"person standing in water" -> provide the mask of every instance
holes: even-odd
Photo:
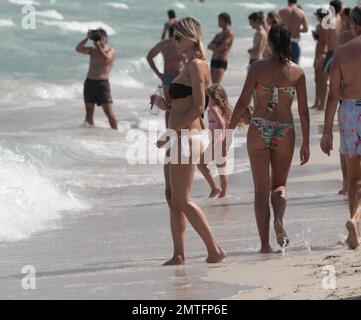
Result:
[[[169,34],[169,39],[163,40],[156,44],[148,53],[146,58],[149,65],[153,71],[162,82],[163,86],[163,91],[165,98],[168,103],[170,102],[169,91],[169,87],[173,80],[178,76],[184,65],[186,58],[185,56],[178,54],[174,41],[174,27]],[[157,67],[153,59],[159,54],[163,55],[163,60],[164,70],[161,72]],[[166,123],[170,113],[167,110],[166,115]]]
[[[86,111],[86,119],[83,125],[94,126],[94,116],[95,104],[102,107],[112,129],[118,130],[117,120],[113,112],[111,90],[109,82],[109,76],[116,57],[115,50],[108,45],[108,37],[106,31],[102,29],[96,29],[98,30],[88,32],[86,38],[79,43],[76,48],[76,52],[89,55],[90,57],[90,63],[87,78],[84,84],[84,99]],[[90,38],[93,42],[95,47],[87,47],[86,44]]]
[[[171,9],[172,10],[168,10],[167,15],[168,13],[168,20],[164,25],[163,31],[161,36],[161,40],[167,39],[166,38],[168,32],[168,38],[170,38],[174,31],[174,26],[177,21],[176,15],[175,11]]]
[[[327,41],[328,37],[327,30],[322,27],[322,23],[323,19],[329,15],[329,11],[323,8],[319,8],[315,14],[318,24],[313,32],[313,36],[316,42],[315,57],[314,62],[315,84],[315,100],[314,105],[310,108],[313,109],[320,110],[322,105],[324,105],[327,93],[327,81],[324,74],[323,67],[327,52]]]
[[[291,31],[291,59],[294,63],[299,64],[300,57],[301,53],[301,49],[299,44],[300,40],[300,33],[308,33],[308,22],[307,17],[304,11],[297,6],[297,0],[288,0],[288,6],[280,11],[279,14],[283,23],[287,25]]]
[[[250,26],[254,29],[256,30],[256,32],[253,39],[253,47],[248,50],[249,56],[250,54],[250,59],[249,66],[250,66],[255,62],[259,60],[263,59],[264,51],[266,47],[267,41],[267,32],[265,28],[265,24],[263,20],[263,14],[259,12],[254,12],[248,17]]]
[[[174,248],[173,257],[163,265],[177,265],[185,263],[185,240],[187,220],[188,220],[204,242],[208,252],[207,263],[216,263],[222,261],[227,253],[220,247],[209,226],[206,216],[201,208],[196,205],[192,199],[192,187],[195,168],[195,162],[200,156],[202,147],[200,130],[202,130],[200,119],[206,104],[206,89],[211,81],[206,55],[202,41],[201,25],[196,19],[188,17],[179,21],[175,26],[175,40],[178,53],[187,57],[186,63],[180,74],[172,83],[169,91],[171,99],[170,106],[163,98],[156,94],[151,96],[151,100],[159,107],[163,109],[170,108],[169,129],[156,143],[160,149],[169,143],[168,137],[172,138],[170,152],[177,155],[176,159],[171,156],[169,169],[171,186],[171,230]],[[184,130],[188,131],[187,135]]]
[[[338,0],[334,0],[330,2],[331,13],[333,12],[334,14],[330,14],[329,20],[330,24],[328,28],[324,29],[323,31],[326,35],[325,41],[319,41],[320,51],[322,52],[326,52],[326,55],[321,55],[319,61],[316,61],[316,64],[321,67],[323,72],[320,75],[320,104],[316,110],[324,110],[327,94],[328,86],[328,82],[332,63],[335,50],[339,47],[342,27],[342,20],[341,16],[342,6],[342,2]]]
[[[361,5],[357,5],[351,12],[351,28],[354,38],[336,50],[331,70],[330,86],[325,113],[324,130],[320,146],[323,152],[330,156],[330,153],[333,148],[333,124],[335,115],[340,98],[341,100],[341,105],[338,110],[338,122],[340,133],[340,152],[346,156],[348,180],[348,197],[350,216],[350,220],[347,221],[346,226],[348,232],[347,243],[351,249],[356,249],[361,243],[360,227],[361,217],[361,74],[359,71],[359,67],[361,59]]]
[[[272,56],[256,62],[250,68],[240,97],[233,112],[229,127],[233,131],[245,113],[251,96],[255,92],[256,104],[247,135],[247,145],[253,177],[255,192],[254,206],[258,230],[261,242],[261,253],[271,253],[272,251],[269,241],[270,211],[270,199],[272,205],[274,217],[274,226],[277,242],[281,247],[288,245],[289,239],[284,229],[283,222],[287,201],[286,183],[295,147],[295,133],[292,113],[291,109],[293,101],[297,93],[298,109],[300,119],[303,139],[300,152],[300,164],[304,165],[308,162],[310,154],[309,147],[309,112],[308,108],[305,75],[303,69],[291,61],[291,32],[285,24],[277,24],[271,27],[268,40],[273,52]],[[228,147],[231,141],[226,141]]]
[[[231,29],[231,23],[232,25],[231,16],[226,12],[219,14],[218,19],[218,27],[222,28],[222,32],[218,33],[211,42],[207,48],[213,52],[211,63],[211,73],[212,83],[221,83],[228,66],[228,57],[233,43],[234,35]]]

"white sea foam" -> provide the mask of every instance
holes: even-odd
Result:
[[[278,6],[276,4],[267,2],[259,3],[248,2],[244,2],[242,3],[238,3],[237,5],[243,8],[252,9],[260,9],[267,10],[274,9]]]
[[[63,15],[58,12],[59,11],[53,10],[46,10],[44,11],[36,11],[36,15],[40,17],[44,17],[53,19],[58,20],[64,20],[64,19]]]
[[[129,6],[127,4],[123,3],[116,3],[112,2],[109,2],[105,3],[105,5],[118,9],[129,10]]]
[[[112,85],[119,86],[126,88],[135,88],[142,89],[146,86],[143,83],[133,78],[129,75],[125,73],[122,73],[118,75],[111,76],[111,80],[110,80]]]
[[[82,91],[82,89],[80,85],[58,86],[60,85],[50,84],[45,84],[41,85],[33,86],[32,91],[32,95],[36,98],[44,100],[70,99],[74,99],[80,96]]]
[[[182,3],[178,3],[180,2],[176,3],[173,5],[179,9],[186,9],[186,6]]]
[[[32,0],[6,0],[10,3],[18,5],[32,5],[39,6],[40,4],[39,2]]]
[[[307,3],[309,4],[304,4],[305,7],[309,7],[307,8],[318,10],[316,9],[323,8],[328,9],[329,7],[329,5],[327,4],[323,4],[321,3],[317,4]]]
[[[0,28],[7,27],[15,27],[15,26],[14,22],[10,19],[0,19]]]
[[[60,28],[61,30],[73,32],[78,32],[85,33],[90,29],[95,29],[101,27],[109,34],[107,35],[115,35],[116,31],[111,27],[103,22],[99,21],[80,22],[78,21],[54,21],[48,20],[38,19],[38,22],[43,24],[47,26],[54,26]]]
[[[11,151],[0,147],[0,164],[1,168],[0,175],[1,182],[0,189],[0,241],[13,241],[25,239],[37,232],[52,229],[56,226],[55,221],[61,218],[61,212],[71,210],[81,210],[87,208],[82,203],[69,193],[60,190],[56,184],[51,180],[47,174],[31,161],[22,156]]]

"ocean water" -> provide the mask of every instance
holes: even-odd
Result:
[[[248,2],[237,0],[209,0],[203,3],[197,1],[141,0],[108,1],[84,0],[0,0],[0,30],[2,35],[0,73],[0,178],[0,241],[13,241],[26,239],[36,232],[57,227],[57,221],[68,214],[74,215],[101,203],[112,193],[122,194],[122,187],[162,183],[163,175],[161,165],[130,165],[129,160],[135,155],[143,159],[153,155],[155,136],[148,136],[146,141],[137,141],[140,146],[148,145],[142,154],[131,154],[134,143],[126,140],[126,133],[132,128],[148,134],[150,120],[155,121],[158,128],[164,128],[163,118],[150,116],[148,98],[160,82],[147,66],[145,55],[152,46],[159,41],[167,9],[174,8],[179,17],[191,15],[199,19],[203,24],[205,44],[209,42],[217,31],[217,15],[223,10],[231,13],[236,37],[224,83],[233,104],[239,95],[245,76],[248,59],[247,50],[251,44],[253,32],[248,25],[247,17],[252,11],[281,9],[286,0]],[[109,43],[117,52],[117,60],[111,76],[111,82],[115,111],[119,120],[120,132],[111,131],[100,109],[96,109],[96,129],[82,129],[83,113],[82,88],[88,66],[88,57],[76,54],[74,49],[89,28],[94,28],[103,26],[110,35]],[[303,54],[301,63],[306,69],[311,70],[315,46],[310,33],[302,39]],[[22,29],[23,5],[31,5],[37,10],[36,30]],[[309,16],[311,25],[316,24],[312,13],[319,4],[315,1],[300,1]],[[235,171],[248,170],[248,162],[235,163]],[[234,148],[243,148],[245,141],[244,137],[239,137]],[[351,6],[355,1],[344,1]],[[162,62],[160,58],[156,62],[161,66]]]

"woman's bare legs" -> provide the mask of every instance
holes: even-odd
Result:
[[[170,166],[171,165],[167,164],[164,167],[165,184],[166,184],[165,194],[166,198],[170,211],[170,220],[172,237],[173,241],[174,249],[173,257],[168,261],[162,265],[179,265],[185,263],[185,242],[186,234],[187,220],[183,212],[179,211],[172,205],[171,194],[170,174],[169,170]]]
[[[204,212],[193,202],[191,197],[193,177],[195,169],[195,165],[191,164],[170,164],[170,181],[172,193],[171,195],[172,199],[172,207],[174,207],[176,212],[183,212],[193,227],[205,243],[208,253],[207,263],[214,263],[222,261],[226,257],[226,252],[221,248],[213,235]]]
[[[347,164],[348,178],[348,195],[349,207],[351,218],[346,224],[346,227],[348,231],[348,236],[347,241],[350,247],[353,249],[357,248],[360,244],[361,239],[360,232],[359,228],[361,220],[361,157],[349,158],[351,157],[346,157]]]
[[[260,133],[254,125],[250,125],[247,137],[247,147],[252,171],[255,193],[254,206],[258,230],[261,242],[261,253],[271,253],[272,251],[269,241],[270,208],[269,202],[270,188],[270,174],[269,170],[271,158],[271,151],[265,147]]]
[[[183,212],[176,209],[172,204],[172,199],[171,197],[172,193],[170,179],[170,164],[165,164],[164,167],[165,189],[165,195],[168,206],[170,210],[170,221],[172,237],[173,241],[174,249],[173,257],[168,261],[162,265],[179,265],[185,263],[185,242],[186,234],[187,220]],[[165,111],[165,123],[167,129],[169,126],[169,111]],[[170,150],[166,150],[166,157],[169,158],[170,156]]]
[[[278,144],[275,150],[272,151],[271,158],[272,178],[272,182],[271,203],[273,208],[274,218],[274,227],[278,244],[283,247],[289,244],[289,239],[283,227],[283,220],[287,203],[287,198],[286,185],[289,171],[292,161],[294,151],[295,139],[295,134],[294,130],[290,130],[286,135],[284,140]]]

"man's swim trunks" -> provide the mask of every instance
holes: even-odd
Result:
[[[108,80],[98,80],[86,79],[85,83],[84,84],[84,92],[83,90],[85,104],[86,103],[95,103],[99,106],[103,106],[104,105],[113,103],[112,99],[110,85]]]
[[[340,134],[340,153],[350,157],[354,157],[361,156],[361,100],[345,99],[341,103],[338,113],[338,119]]]

